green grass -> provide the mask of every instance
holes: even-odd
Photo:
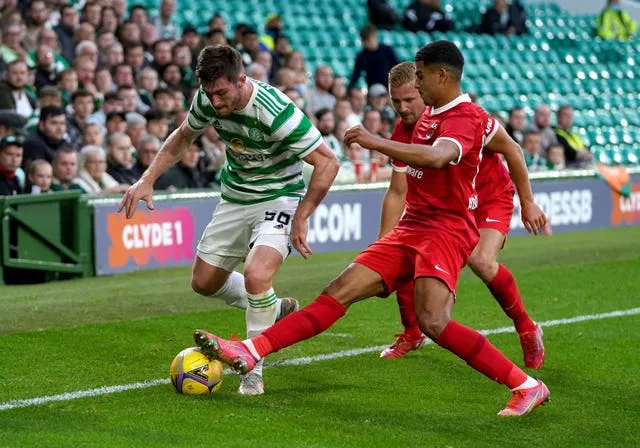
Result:
[[[538,374],[552,389],[552,402],[524,419],[505,420],[494,415],[508,400],[508,391],[484,378],[446,351],[431,345],[400,360],[382,360],[374,353],[298,366],[274,367],[265,371],[267,394],[261,397],[237,396],[238,376],[226,374],[221,391],[210,397],[189,397],[176,394],[169,385],[0,412],[0,446],[251,446],[339,447],[410,446],[498,447],[503,446],[637,446],[635,427],[640,417],[640,386],[637,380],[640,369],[640,315],[548,327],[544,332],[548,358]],[[244,331],[244,313],[189,292],[189,269],[169,269],[120,276],[33,286],[0,288],[0,402],[168,377],[170,359],[181,349],[191,345],[191,331],[200,326],[225,334]],[[639,307],[640,227],[560,235],[549,238],[516,238],[509,241],[500,258],[516,275],[530,315],[540,321]],[[280,360],[385,344],[400,330],[396,301],[376,299],[356,304],[342,320],[324,334],[273,355],[268,361]],[[309,260],[290,258],[279,275],[275,288],[280,296],[292,295],[307,303],[352,259],[354,253],[316,254]],[[455,319],[481,330],[511,325],[481,282],[466,269],[459,282]],[[492,342],[520,364],[522,354],[515,334],[490,335]]]

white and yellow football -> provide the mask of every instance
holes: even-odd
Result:
[[[183,350],[175,356],[171,364],[170,369],[170,375],[171,381],[177,392],[188,395],[207,395],[215,392],[221,387],[223,379],[223,366],[219,361],[215,360],[211,361],[196,347],[192,347]]]

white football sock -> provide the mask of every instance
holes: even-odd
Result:
[[[513,392],[517,390],[526,389],[532,388],[537,386],[538,385],[538,381],[532,377],[528,376],[526,381],[519,386],[511,390]]]
[[[259,294],[247,294],[248,304],[246,311],[247,338],[252,338],[257,336],[274,324],[277,316],[278,309],[277,304],[278,300],[274,291],[272,287],[269,290]],[[263,361],[261,360],[256,365],[253,371],[258,374],[262,374]]]
[[[217,298],[222,300],[227,304],[231,306],[243,309],[247,309],[247,294],[244,283],[244,275],[238,272],[232,271],[224,285],[213,295],[211,297]]]

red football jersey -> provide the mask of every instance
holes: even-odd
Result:
[[[453,141],[458,147],[460,152],[458,159],[442,169],[437,169],[406,167],[408,188],[406,200],[406,210],[397,228],[409,230],[433,228],[447,232],[453,232],[470,246],[477,244],[478,231],[471,211],[477,207],[478,198],[474,187],[485,141],[490,117],[482,108],[471,102],[470,97],[465,94],[446,105],[436,109],[428,107],[414,127],[411,143],[433,146],[441,139]],[[403,169],[406,165],[394,160],[395,169]],[[394,134],[399,137],[404,134],[396,127]]]
[[[480,204],[487,202],[501,194],[505,194],[513,195],[515,191],[515,187],[506,168],[502,162],[498,154],[488,150],[483,150],[480,167],[475,186],[478,196],[478,200]],[[500,127],[499,123],[491,117],[487,115],[487,125],[485,129],[485,145],[488,145],[495,135]]]

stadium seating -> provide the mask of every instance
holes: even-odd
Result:
[[[603,41],[594,37],[595,16],[569,14],[553,3],[527,5],[529,35],[509,37],[471,34],[463,31],[468,26],[479,23],[483,12],[491,5],[491,0],[445,0],[442,5],[456,23],[457,31],[447,33],[409,33],[400,29],[380,32],[381,40],[394,47],[400,59],[411,60],[419,47],[433,40],[446,39],[454,41],[464,52],[467,62],[463,83],[465,90],[476,93],[480,104],[490,111],[504,114],[516,104],[525,107],[529,116],[539,103],[548,103],[554,109],[566,102],[576,109],[575,123],[584,139],[593,146],[598,160],[631,164],[638,163],[638,153],[634,146],[640,137],[640,90],[637,83],[640,78],[640,42]],[[338,75],[349,77],[355,57],[361,47],[358,29],[367,22],[366,3],[362,0],[250,0],[242,2],[221,2],[216,4],[217,12],[226,18],[231,29],[237,22],[250,23],[262,30],[265,16],[278,11],[282,16],[293,47],[301,50],[305,56],[310,76],[319,64],[330,64]],[[211,9],[207,0],[179,0],[184,7],[178,8],[177,19],[180,24],[190,23],[204,30],[210,17],[197,12]],[[407,0],[393,0],[389,3],[400,13]],[[143,4],[151,9],[157,8],[155,0],[144,0]]]

